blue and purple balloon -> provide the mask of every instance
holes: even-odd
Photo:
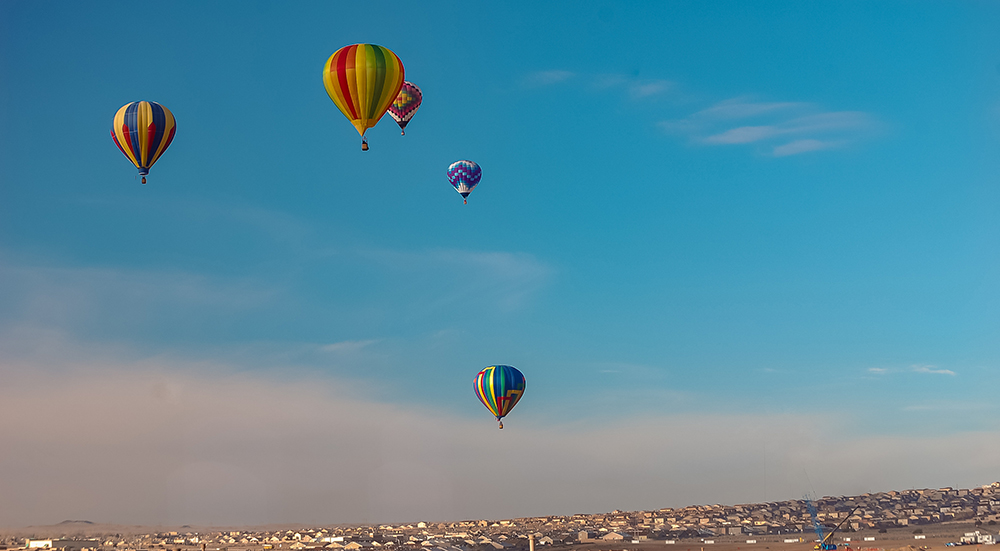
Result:
[[[482,171],[479,165],[473,161],[465,160],[461,160],[451,164],[448,169],[447,174],[449,182],[455,187],[456,191],[462,195],[465,204],[467,204],[467,197],[480,182],[482,175]]]

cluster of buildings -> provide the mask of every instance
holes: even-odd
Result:
[[[1000,482],[979,488],[969,489],[944,488],[868,493],[857,496],[824,497],[813,501],[818,522],[830,529],[839,525],[846,532],[906,526],[916,526],[949,521],[966,520],[987,524],[1000,522]],[[661,521],[665,531],[692,530],[718,535],[749,534],[753,535],[782,534],[813,531],[814,523],[807,501],[803,499],[777,502],[726,506],[722,505],[693,506],[680,509],[662,509],[653,516],[653,531]]]
[[[705,505],[644,511],[535,517],[500,520],[472,520],[443,523],[390,524],[262,531],[238,530],[206,533],[168,532],[137,535],[107,535],[91,539],[56,539],[0,540],[0,550],[19,548],[61,548],[67,551],[347,551],[440,551],[534,551],[535,547],[571,545],[594,541],[621,541],[634,542],[729,536],[763,536],[814,532],[814,520],[806,499],[738,505]],[[811,501],[817,521],[828,529],[838,526],[841,532],[884,530],[894,527],[910,527],[950,521],[970,521],[992,533],[1000,522],[1000,481],[987,486],[970,489],[944,488],[868,493],[857,496],[825,497]]]

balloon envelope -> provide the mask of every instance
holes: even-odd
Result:
[[[510,412],[523,395],[526,383],[524,376],[519,370],[512,366],[506,365],[487,366],[477,374],[474,384],[474,389],[479,399],[499,421]]]
[[[447,174],[449,181],[462,196],[463,198],[467,198],[482,178],[482,171],[479,165],[473,161],[465,160],[460,160],[450,165],[448,169]]]
[[[404,81],[404,68],[398,57],[386,47],[369,44],[356,44],[338,49],[328,60],[323,69],[323,81],[329,96],[341,111],[352,123],[362,137],[368,128],[374,127],[398,95]]]
[[[141,101],[126,104],[118,110],[114,117],[111,130],[111,137],[122,152],[139,170],[139,174],[145,176],[149,170],[171,143],[176,131],[176,121],[171,112],[165,107],[155,102]]]
[[[402,87],[397,97],[388,109],[388,113],[397,123],[401,129],[402,133],[405,134],[405,128],[416,112],[422,101],[422,94],[420,89],[415,85],[409,82],[404,82]]]

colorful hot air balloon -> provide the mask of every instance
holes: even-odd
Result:
[[[123,153],[138,169],[144,185],[149,170],[160,157],[170,144],[175,135],[176,123],[174,116],[167,108],[155,102],[140,101],[126,104],[118,110],[113,120],[111,135],[115,143]]]
[[[488,366],[480,371],[476,377],[474,384],[474,389],[479,399],[496,418],[499,423],[499,429],[503,428],[502,418],[507,415],[521,398],[525,388],[526,382],[522,373],[513,366],[505,365]]]
[[[397,123],[401,129],[401,135],[405,135],[405,128],[420,106],[422,99],[422,94],[420,89],[415,85],[409,82],[404,82],[398,96],[388,109],[388,113]]]
[[[473,190],[480,181],[482,176],[482,171],[479,165],[473,161],[465,160],[460,160],[450,165],[447,172],[448,180],[462,196],[465,200],[463,204],[467,204],[467,197]]]
[[[341,111],[355,126],[362,138],[362,150],[368,151],[367,142],[364,135],[367,129],[374,127],[398,95],[404,81],[404,68],[398,57],[390,50],[381,46],[369,44],[356,44],[338,49],[328,60],[323,70],[323,81],[329,96]]]

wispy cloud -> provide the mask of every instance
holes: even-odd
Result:
[[[782,157],[835,148],[851,143],[875,125],[872,117],[866,113],[855,111],[839,111],[823,112],[816,105],[800,102],[754,102],[739,97],[718,103],[681,119],[661,121],[658,126],[664,131],[688,136],[693,142],[711,146],[758,144],[768,144],[771,156]],[[762,123],[731,126],[735,120],[756,119]]]
[[[514,310],[524,306],[529,296],[543,286],[554,274],[554,269],[531,254],[522,253],[490,251],[474,251],[451,249],[437,249],[424,251],[371,250],[360,253],[366,257],[401,272],[423,274],[422,281],[439,283],[445,287],[434,293],[431,300],[439,306],[448,303],[473,301],[480,302],[486,301],[503,310]],[[424,290],[436,289],[440,286],[429,285]],[[432,277],[437,272],[440,276]]]
[[[10,319],[23,323],[37,323],[45,325],[91,327],[100,319],[105,327],[128,328],[150,322],[154,312],[170,311],[172,316],[201,323],[264,306],[283,294],[285,289],[253,278],[215,276],[180,270],[137,269],[105,266],[70,267],[8,262],[0,254],[0,298],[7,304],[0,314],[0,322]]]
[[[780,158],[840,148],[855,143],[870,133],[876,126],[875,118],[868,113],[857,111],[828,111],[813,103],[793,101],[756,101],[744,96],[724,100],[691,112],[688,116],[658,121],[657,126],[665,132],[686,136],[693,143],[708,146],[740,146],[753,145],[759,153]],[[563,83],[572,78],[583,79],[593,90],[619,90],[632,100],[637,101],[661,97],[675,90],[676,84],[671,80],[642,78],[623,74],[601,74],[583,75],[564,70],[549,70],[529,73],[521,80],[530,87],[550,86]]]
[[[591,77],[591,86],[597,90],[620,89],[626,91],[629,97],[636,100],[651,98],[663,95],[675,88],[675,82],[663,79],[646,79],[618,74],[604,74]]]
[[[234,326],[247,327],[259,323],[271,324],[306,323],[307,316],[332,330],[325,343],[321,330],[310,333],[316,324],[307,328],[314,353],[327,344],[326,352],[348,353],[372,345],[363,339],[351,339],[359,331],[372,331],[372,327],[353,327],[343,319],[385,316],[414,323],[417,318],[440,328],[486,311],[502,313],[523,309],[534,295],[550,281],[556,270],[533,255],[516,252],[443,249],[412,251],[377,249],[349,249],[317,258],[310,268],[323,271],[336,286],[347,289],[379,282],[379,292],[361,303],[351,293],[305,294],[298,274],[283,273],[270,277],[248,277],[238,274],[212,274],[173,269],[140,269],[113,265],[67,266],[8,259],[0,249],[0,324],[27,324],[71,331],[99,331],[122,338],[158,339],[193,338],[204,341],[212,334],[231,339]]]
[[[776,157],[780,157],[812,151],[817,151],[836,147],[845,143],[844,141],[824,141],[813,139],[798,140],[782,145],[774,147],[773,154]]]
[[[636,80],[629,83],[628,88],[630,96],[634,98],[645,98],[660,95],[669,91],[675,85],[671,82],[666,80],[652,80],[648,81],[640,80]]]
[[[746,118],[779,111],[800,110],[810,108],[809,104],[798,102],[755,102],[742,98],[734,98],[717,103],[712,106],[692,114],[690,118],[724,120]]]
[[[907,368],[896,368],[872,367],[867,370],[870,374],[882,375],[894,373],[902,373],[907,372],[925,374],[944,375],[955,376],[957,372],[947,369],[941,369],[933,365],[912,365]]]
[[[708,144],[736,144],[751,143],[772,137],[781,133],[780,129],[774,126],[745,126],[727,130],[721,133],[706,137],[702,141]]]
[[[562,70],[549,70],[545,71],[537,71],[529,73],[522,78],[522,83],[528,87],[538,87],[549,86],[563,83],[577,77],[585,78],[592,89],[599,90],[620,89],[626,91],[629,97],[636,100],[651,98],[662,95],[672,90],[675,85],[672,81],[661,79],[646,79],[618,74],[581,75],[570,71]]]
[[[378,342],[378,339],[370,339],[368,340],[344,341],[323,345],[319,349],[325,352],[338,353],[347,353],[356,352]]]
[[[916,365],[911,367],[912,371],[917,373],[934,374],[955,376],[956,374],[954,371],[946,369],[940,369],[935,366],[931,365]]]
[[[867,115],[857,112],[829,112],[795,118],[772,125],[752,126],[745,126],[729,129],[720,133],[711,135],[703,139],[703,143],[715,145],[751,143],[783,135],[811,133],[823,133],[832,131],[857,129],[866,126],[869,122]],[[792,143],[807,142],[818,142],[818,140],[800,140]],[[816,149],[803,149],[804,152]]]
[[[544,70],[529,73],[523,77],[522,82],[525,86],[532,87],[537,87],[548,86],[566,81],[574,77],[575,73],[565,70]]]

